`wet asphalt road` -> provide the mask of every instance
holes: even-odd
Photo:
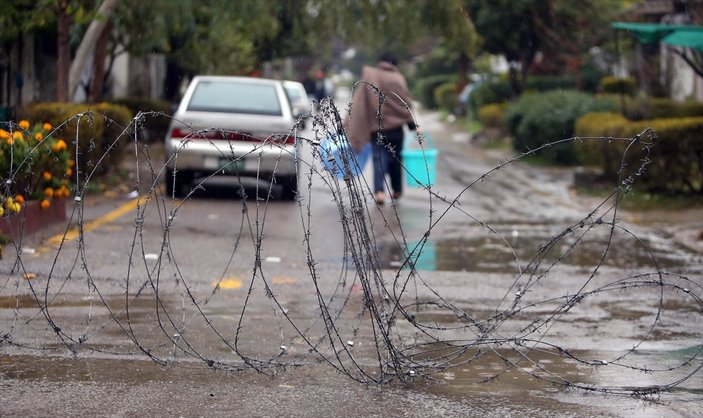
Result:
[[[89,198],[72,220],[81,219],[85,234],[56,250],[50,240],[67,226],[57,225],[24,239],[20,273],[11,273],[12,253],[6,250],[1,265],[0,331],[12,339],[0,345],[0,416],[700,416],[703,412],[703,377],[700,372],[654,401],[571,389],[536,379],[536,375],[603,386],[672,383],[702,363],[699,355],[688,367],[666,370],[697,352],[703,333],[700,308],[683,292],[667,290],[665,312],[659,309],[662,296],[657,287],[601,291],[550,327],[543,339],[592,361],[611,360],[649,336],[623,364],[665,371],[651,374],[624,367],[580,366],[534,350],[515,368],[507,368],[504,360],[490,356],[434,374],[432,379],[382,385],[356,382],[323,361],[332,351],[310,355],[290,324],[275,313],[263,283],[255,278],[258,236],[263,238],[258,259],[276,302],[307,335],[325,335],[320,319],[316,288],[329,295],[346,273],[343,236],[338,210],[326,185],[318,182],[303,190],[302,205],[284,201],[244,205],[225,181],[215,182],[187,201],[153,200],[139,216],[132,200],[123,195]],[[587,215],[600,202],[575,196],[569,190],[573,173],[514,164],[463,190],[506,158],[504,154],[472,148],[466,135],[439,121],[436,114],[421,113],[420,124],[440,149],[436,193],[455,201],[454,209],[420,189],[407,189],[397,206],[369,207],[368,218],[374,229],[379,261],[385,278],[393,278],[401,267],[404,255],[395,242],[401,232],[409,244],[420,242],[428,228],[431,236],[415,265],[427,287],[418,290],[418,298],[431,299],[435,292],[478,318],[488,318],[512,300],[517,278],[544,243]],[[601,258],[608,234],[595,233],[530,289],[524,303],[550,301],[572,294],[583,285],[597,289],[615,280],[660,268],[683,275],[691,282],[670,281],[690,287],[703,285],[700,243],[695,238],[703,217],[688,213],[676,223],[650,217],[643,224],[635,214],[622,213],[622,230],[595,278],[588,279]],[[373,336],[362,314],[363,292],[350,274],[347,298],[334,299],[342,341],[348,340],[362,372],[375,376]],[[466,338],[452,310],[427,308],[417,319],[438,326],[435,331],[444,341]],[[281,363],[291,365],[269,377],[255,372],[234,355],[231,343],[236,330],[241,332],[236,351],[252,358],[276,358],[286,346]],[[507,336],[519,331],[530,319],[520,318],[505,323],[499,331]],[[323,283],[311,283],[308,256],[312,255]],[[527,313],[536,317],[550,312],[551,304],[540,304]],[[409,338],[414,332],[407,322],[398,324],[398,333]],[[220,367],[210,368],[202,358],[220,358]],[[75,340],[57,338],[54,325]],[[172,247],[169,261],[162,252],[164,241]],[[175,206],[178,210],[171,226],[164,228]],[[163,367],[148,359],[147,354],[170,364]],[[35,297],[52,309],[38,310]],[[486,383],[482,380],[499,373],[501,377]],[[25,273],[37,275],[26,281],[20,275]],[[84,337],[91,349],[79,347]],[[653,322],[662,325],[651,332]]]

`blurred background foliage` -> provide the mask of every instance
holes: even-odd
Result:
[[[429,62],[422,71],[456,74],[458,84],[463,84],[482,53],[503,54],[515,72],[510,79],[517,92],[531,63],[538,51],[550,57],[550,67],[543,71],[556,71],[570,60],[580,61],[585,49],[607,34],[607,21],[631,2],[620,0],[595,0],[580,2],[553,0],[534,2],[530,0],[416,0],[412,2],[397,0],[261,0],[254,1],[200,0],[112,0],[117,4],[105,17],[98,13],[101,0],[1,0],[0,41],[6,49],[25,32],[43,31],[60,33],[62,25],[68,24],[68,50],[75,52],[93,19],[107,19],[112,24],[106,48],[110,57],[126,52],[136,56],[152,53],[166,54],[171,73],[182,76],[197,73],[226,74],[248,74],[256,71],[263,62],[290,57],[310,57],[324,67],[340,61],[340,53],[351,48],[359,52],[348,66],[355,69],[382,51],[394,51],[400,59],[422,54]]]
[[[610,23],[624,19],[642,2],[633,0],[413,0],[268,0],[246,1],[209,0],[0,0],[0,43],[6,56],[15,51],[30,32],[57,62],[47,64],[56,75],[56,94],[47,93],[44,102],[68,102],[74,87],[66,81],[74,68],[84,68],[77,53],[86,43],[108,64],[93,69],[92,81],[107,80],[116,58],[125,53],[138,58],[161,53],[166,66],[162,97],[104,97],[100,82],[86,86],[88,102],[121,104],[131,112],[157,112],[164,115],[179,98],[182,84],[194,74],[267,75],[266,66],[280,68],[283,61],[292,62],[293,70],[274,75],[302,81],[320,69],[327,77],[345,75],[349,86],[364,65],[374,63],[381,52],[393,52],[399,60],[415,98],[426,108],[438,110],[454,118],[463,118],[490,129],[491,135],[505,140],[517,151],[525,151],[574,135],[601,132],[593,123],[578,124],[580,119],[594,112],[621,115],[593,121],[647,121],[666,118],[666,123],[652,122],[667,132],[687,132],[686,137],[694,138],[702,111],[697,100],[672,100],[667,83],[671,83],[671,74],[655,74],[648,81],[661,84],[652,88],[635,76],[646,65],[655,66],[663,60],[653,54],[657,48],[640,48],[631,36],[616,37]],[[604,164],[583,147],[567,146],[549,150],[548,160],[557,164]],[[703,2],[680,0],[691,23],[703,24]],[[163,135],[167,121],[152,117],[144,121],[145,136],[155,140]],[[698,158],[693,164],[702,165],[696,140],[680,141],[675,149]],[[688,192],[702,190],[699,169],[695,169],[682,190]],[[67,116],[58,111],[41,115],[52,122]],[[625,124],[618,132],[629,134],[638,124]],[[25,105],[25,114],[36,112],[38,108]],[[649,55],[634,60],[635,50]],[[89,30],[98,23],[102,25],[99,33]],[[54,103],[47,109],[64,109],[62,105]],[[677,129],[676,121],[685,122],[685,128]],[[601,168],[605,173],[613,170],[607,164]]]

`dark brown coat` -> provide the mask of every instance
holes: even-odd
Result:
[[[350,113],[345,120],[345,129],[352,147],[357,150],[361,150],[370,140],[374,132],[400,128],[405,124],[413,124],[413,117],[410,110],[411,98],[405,78],[395,65],[385,62],[380,62],[376,67],[364,66],[362,71],[361,82],[356,85],[353,94]],[[381,106],[379,115],[379,103]]]

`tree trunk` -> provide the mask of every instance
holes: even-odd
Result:
[[[108,23],[103,29],[99,38],[96,44],[93,62],[93,73],[88,98],[89,102],[95,103],[101,100],[103,96],[103,92],[105,77],[105,62],[107,55],[107,48],[109,37],[109,33],[112,28],[111,22]]]
[[[120,0],[104,0],[97,12],[97,16],[90,24],[86,33],[81,40],[75,57],[70,66],[68,86],[69,95],[74,95],[79,83],[81,74],[91,53],[94,52],[97,42],[103,30],[115,8],[119,4]]]
[[[67,13],[68,0],[61,0],[58,2],[57,13],[57,67],[56,92],[56,99],[59,103],[68,101],[68,78],[70,63],[69,40],[70,19]]]
[[[179,65],[177,60],[169,57],[167,59],[166,76],[164,80],[163,98],[172,103],[177,102],[180,98],[180,93],[179,88],[183,79],[187,75],[180,65]]]
[[[459,72],[458,89],[459,93],[468,82],[468,78],[467,77],[469,72],[471,68],[471,62],[468,57],[466,53],[462,51],[459,57]]]

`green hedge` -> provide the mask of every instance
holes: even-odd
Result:
[[[136,116],[141,111],[144,115],[140,122],[141,132],[142,138],[145,142],[162,141],[166,136],[173,112],[171,104],[163,100],[154,100],[146,98],[136,97],[116,99],[113,103],[125,106]]]
[[[574,124],[579,117],[591,112],[614,110],[614,103],[609,100],[600,100],[589,94],[575,91],[551,91],[546,93],[525,94],[519,100],[508,107],[505,117],[507,127],[513,137],[513,144],[516,150],[526,152],[556,141],[569,138],[574,135]],[[555,164],[564,165],[577,164],[579,160],[571,141],[556,146],[551,146],[541,151],[539,155],[548,159]]]
[[[94,171],[96,175],[105,174],[111,168],[121,162],[122,154],[122,149],[129,139],[127,130],[132,118],[131,112],[124,106],[105,103],[93,104],[59,103],[38,103],[27,107],[20,110],[20,119],[24,119],[51,123],[58,131],[58,135],[65,138],[73,156],[77,143],[78,149],[77,167],[83,175],[87,175]]]
[[[478,111],[478,120],[484,127],[488,127],[501,128],[505,127],[504,119],[506,110],[508,105],[507,103],[495,103],[482,106]]]
[[[636,91],[636,81],[632,78],[621,78],[613,76],[606,76],[601,79],[599,87],[599,91],[605,94],[624,94],[630,96],[634,96]]]
[[[592,113],[581,117],[576,124],[576,135],[595,139],[583,139],[577,143],[578,152],[582,154],[585,161],[601,166],[607,179],[615,180],[633,175],[637,178],[634,187],[648,191],[672,193],[703,193],[703,117],[653,119],[644,121],[631,121],[619,114],[609,113]],[[653,145],[647,153],[647,134],[629,148],[623,164],[623,155],[629,143],[620,138],[633,138],[650,127],[653,132]],[[651,161],[642,173],[636,173],[647,155]]]
[[[553,75],[541,75],[537,76],[535,75],[527,77],[525,84],[525,90],[530,91],[536,91],[543,92],[553,90],[569,90],[576,89],[576,77],[572,74],[568,74],[559,76]]]
[[[469,97],[469,101],[468,106],[473,115],[477,115],[478,109],[485,105],[506,102],[510,100],[512,95],[512,90],[510,84],[507,80],[499,80],[497,81],[483,82],[478,84],[472,91]]]
[[[675,101],[671,99],[663,98],[651,98],[637,99],[625,98],[624,103],[613,97],[617,102],[620,107],[625,107],[620,109],[627,119],[632,120],[645,120],[667,118],[675,118],[703,116],[703,103],[696,101]]]
[[[438,75],[436,76],[428,77],[419,79],[416,81],[413,93],[414,97],[428,109],[436,109],[439,105],[435,100],[435,96],[434,92],[437,87],[441,85],[452,81],[455,77],[448,75]]]
[[[457,99],[456,84],[453,82],[447,82],[437,86],[434,90],[434,100],[437,106],[441,109],[447,110],[451,112],[455,110],[457,103]]]

